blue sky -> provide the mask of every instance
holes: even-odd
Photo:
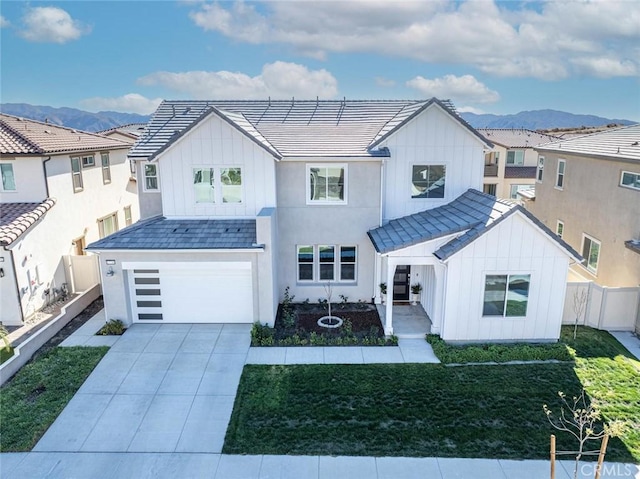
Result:
[[[522,1],[496,2],[489,0],[400,2],[391,0],[339,2],[330,1],[218,2],[192,0],[175,1],[3,1],[0,7],[1,73],[1,101],[72,107],[94,111],[105,110],[150,113],[161,99],[342,98],[420,99],[433,96],[452,99],[459,110],[503,114],[546,108],[640,121],[640,2],[628,0],[583,0],[538,2]]]

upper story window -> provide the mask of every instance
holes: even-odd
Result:
[[[444,198],[445,194],[445,189],[446,165],[413,165],[412,172],[411,198]]]
[[[95,157],[92,155],[86,155],[88,156],[83,156],[81,157],[82,165],[83,168],[86,168],[95,166]]]
[[[566,167],[566,161],[561,159],[558,162],[557,169],[556,182],[555,186],[559,189],[563,189],[564,183],[564,179]]]
[[[213,168],[199,168],[193,170],[193,179],[196,203],[215,203],[214,171]]]
[[[524,165],[524,150],[508,150],[507,152],[506,165],[511,165],[520,166]]]
[[[561,238],[563,237],[564,227],[564,222],[558,219],[556,227],[556,232],[557,236]]]
[[[347,165],[307,165],[307,204],[345,204],[347,201]]]
[[[532,185],[522,184],[514,184],[510,185],[510,199],[518,199],[518,193],[519,191],[528,189],[532,188]]]
[[[13,168],[13,164],[7,163],[0,164],[1,180],[1,192],[7,192],[16,191],[16,186],[14,172]]]
[[[583,264],[587,269],[589,271],[595,275],[597,273],[597,269],[599,260],[599,255],[601,244],[599,241],[583,233],[582,242],[582,248]]]
[[[241,168],[236,167],[232,168],[221,168],[220,171],[221,193],[223,203],[242,203],[242,175]]]
[[[243,196],[242,183],[242,169],[238,167],[226,168],[193,168],[193,174],[195,203],[242,203]]]
[[[130,206],[125,206],[123,209],[125,221],[125,226],[128,226],[132,224],[132,219],[131,206],[129,205]]]
[[[111,178],[110,163],[109,154],[107,153],[102,153],[101,155],[102,173],[103,180],[103,184],[107,184],[111,183]]]
[[[620,185],[626,187],[638,190],[640,190],[640,173],[636,173],[625,171],[623,171],[621,175]]]
[[[112,234],[118,231],[117,213],[113,213],[98,220],[99,236],[103,238]]]
[[[483,316],[520,317],[526,316],[530,283],[530,274],[497,274],[495,275],[486,275],[485,280],[483,311]]]
[[[538,159],[538,163],[536,175],[536,181],[538,182],[542,182],[543,178],[544,162],[544,157],[540,156]]]
[[[159,191],[158,171],[157,164],[152,163],[148,163],[144,165],[144,187],[145,191]]]
[[[83,190],[83,183],[81,161],[81,157],[71,157],[72,180],[74,192],[78,192]]]

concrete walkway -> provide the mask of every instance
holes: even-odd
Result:
[[[640,338],[631,332],[625,332],[611,332],[612,335],[635,356],[636,359],[640,360]]]

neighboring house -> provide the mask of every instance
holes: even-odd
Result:
[[[98,134],[127,142],[134,142],[143,134],[146,127],[146,123],[133,123],[119,126],[97,132]]]
[[[126,156],[132,142],[125,142],[99,135],[7,115],[0,113],[0,165],[2,180],[0,191],[0,319],[4,325],[18,325],[48,302],[65,286],[70,292],[75,289],[71,279],[66,276],[63,255],[85,255],[84,249],[87,244],[106,236],[139,219],[139,210],[135,183],[129,181],[130,173]]]
[[[485,154],[485,162],[483,191],[499,198],[517,199],[517,192],[524,189],[528,189],[535,185],[535,178],[538,161],[538,154],[534,148],[539,145],[557,140],[557,137],[552,136],[525,129],[479,129],[478,131],[489,141],[494,145],[493,149]]]
[[[568,139],[537,147],[541,160],[534,196],[528,193],[525,197],[526,208],[573,247],[582,253],[583,262],[572,267],[573,276],[581,276],[602,286],[615,287],[636,287],[640,285],[640,124]]]
[[[136,162],[142,222],[92,244],[87,249],[100,255],[106,316],[130,322],[248,322],[274,323],[278,305],[287,286],[299,301],[325,298],[325,284],[332,283],[334,299],[344,294],[351,301],[380,302],[380,282],[389,284],[384,327],[392,335],[394,302],[408,301],[410,284],[423,284],[420,301],[432,322],[432,331],[451,341],[508,340],[558,340],[568,266],[580,256],[521,207],[482,193],[484,153],[494,146],[461,119],[449,103],[433,99],[422,101],[163,101],[128,157]]]

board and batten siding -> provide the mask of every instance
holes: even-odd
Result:
[[[163,214],[167,217],[175,216],[184,217],[204,216],[209,217],[256,217],[263,207],[276,207],[275,184],[275,160],[270,154],[225,121],[213,114],[170,148],[158,159],[161,181]],[[193,182],[193,168],[202,168],[242,167],[242,179],[243,203],[225,204],[196,203]]]
[[[392,157],[385,161],[383,219],[385,221],[433,208],[450,202],[470,188],[482,190],[484,167],[484,148],[482,142],[471,132],[435,105],[420,114],[392,135],[379,146],[388,147]],[[445,197],[441,199],[411,199],[412,165],[437,165],[442,164],[446,165]]]
[[[445,317],[441,335],[444,340],[470,342],[482,340],[499,341],[538,340],[554,341],[558,339],[562,320],[569,260],[567,252],[519,213],[515,213],[448,260],[447,273],[447,289],[445,303]],[[486,274],[531,274],[526,318],[483,317],[484,282]]]

